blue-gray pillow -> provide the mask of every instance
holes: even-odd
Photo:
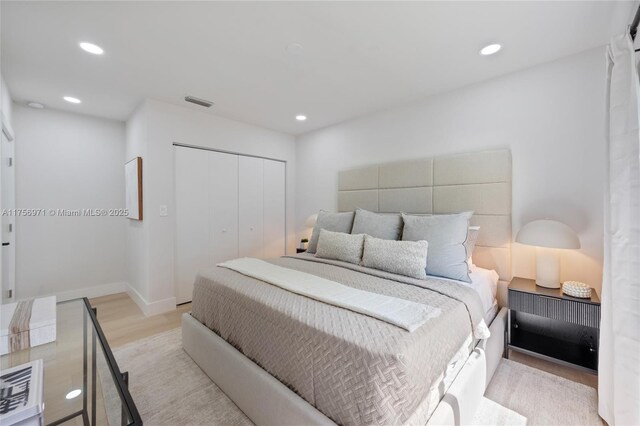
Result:
[[[336,232],[351,233],[354,217],[354,212],[332,213],[322,210],[320,210],[308,246],[307,252],[312,254],[316,252],[319,235],[321,229],[325,229],[329,231]]]
[[[427,275],[444,277],[466,282],[470,282],[467,251],[465,244],[469,230],[469,220],[474,212],[465,212],[457,214],[422,216],[401,214],[404,223],[402,239],[406,241],[415,241],[426,240],[429,245],[429,254],[427,258],[426,269]]]
[[[351,234],[364,234],[372,236],[376,238],[391,240],[398,240],[401,234],[403,224],[401,214],[381,214],[375,213],[362,209],[357,208],[355,214]]]

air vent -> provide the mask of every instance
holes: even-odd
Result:
[[[208,108],[211,107],[214,103],[206,100],[191,96],[187,96],[183,99],[188,102]]]

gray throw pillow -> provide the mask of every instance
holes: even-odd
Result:
[[[427,241],[395,241],[375,238],[367,235],[365,236],[364,249],[362,259],[362,265],[368,267],[410,277],[420,279],[427,279],[426,271],[428,243]]]
[[[466,212],[457,214],[425,216],[419,216],[402,214],[404,224],[402,240],[411,241],[427,240],[429,244],[429,255],[427,259],[426,274],[449,278],[466,282],[470,282],[467,251],[465,245],[467,238],[470,218],[474,212]]]
[[[356,209],[355,216],[351,233],[356,234],[366,234],[378,238],[390,240],[399,240],[402,230],[402,218],[400,214],[381,214],[375,213],[362,209]]]
[[[364,234],[352,234],[337,232],[332,232],[321,228],[316,251],[315,256],[321,258],[338,260],[356,264],[359,264],[362,258],[364,239]]]
[[[308,246],[307,253],[315,253],[321,228],[326,230],[336,232],[351,233],[354,216],[354,212],[332,213],[322,210],[318,214],[318,216]]]

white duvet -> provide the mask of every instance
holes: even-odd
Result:
[[[479,295],[485,312],[485,316],[494,311],[497,303],[496,298],[499,276],[495,270],[488,270],[471,264],[470,273],[471,283],[461,283],[474,289]]]
[[[470,283],[465,282],[441,277],[433,277],[436,278],[456,282],[471,288],[479,295],[485,314],[485,318],[494,312],[497,304],[497,285],[499,278],[499,276],[495,270],[490,270],[479,267],[472,264],[470,266]]]

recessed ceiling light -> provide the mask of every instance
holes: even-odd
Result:
[[[86,42],[82,42],[79,44],[82,49],[89,53],[95,54],[96,55],[100,55],[104,53],[104,51],[101,47],[91,43]]]
[[[304,121],[308,118],[304,115],[298,115],[294,118],[296,118],[296,120],[300,121]]]
[[[36,102],[28,102],[27,105],[28,106],[35,109],[43,109],[44,107],[44,105],[40,103]]]
[[[66,395],[66,399],[71,400],[69,399],[73,399],[79,396],[82,392],[80,389],[76,389],[71,391]]]
[[[486,46],[480,50],[480,54],[486,56],[491,55],[496,53],[501,49],[501,45],[499,44],[491,44]]]
[[[80,104],[81,102],[81,100],[77,98],[69,96],[64,96],[63,99],[68,102],[75,104]]]

